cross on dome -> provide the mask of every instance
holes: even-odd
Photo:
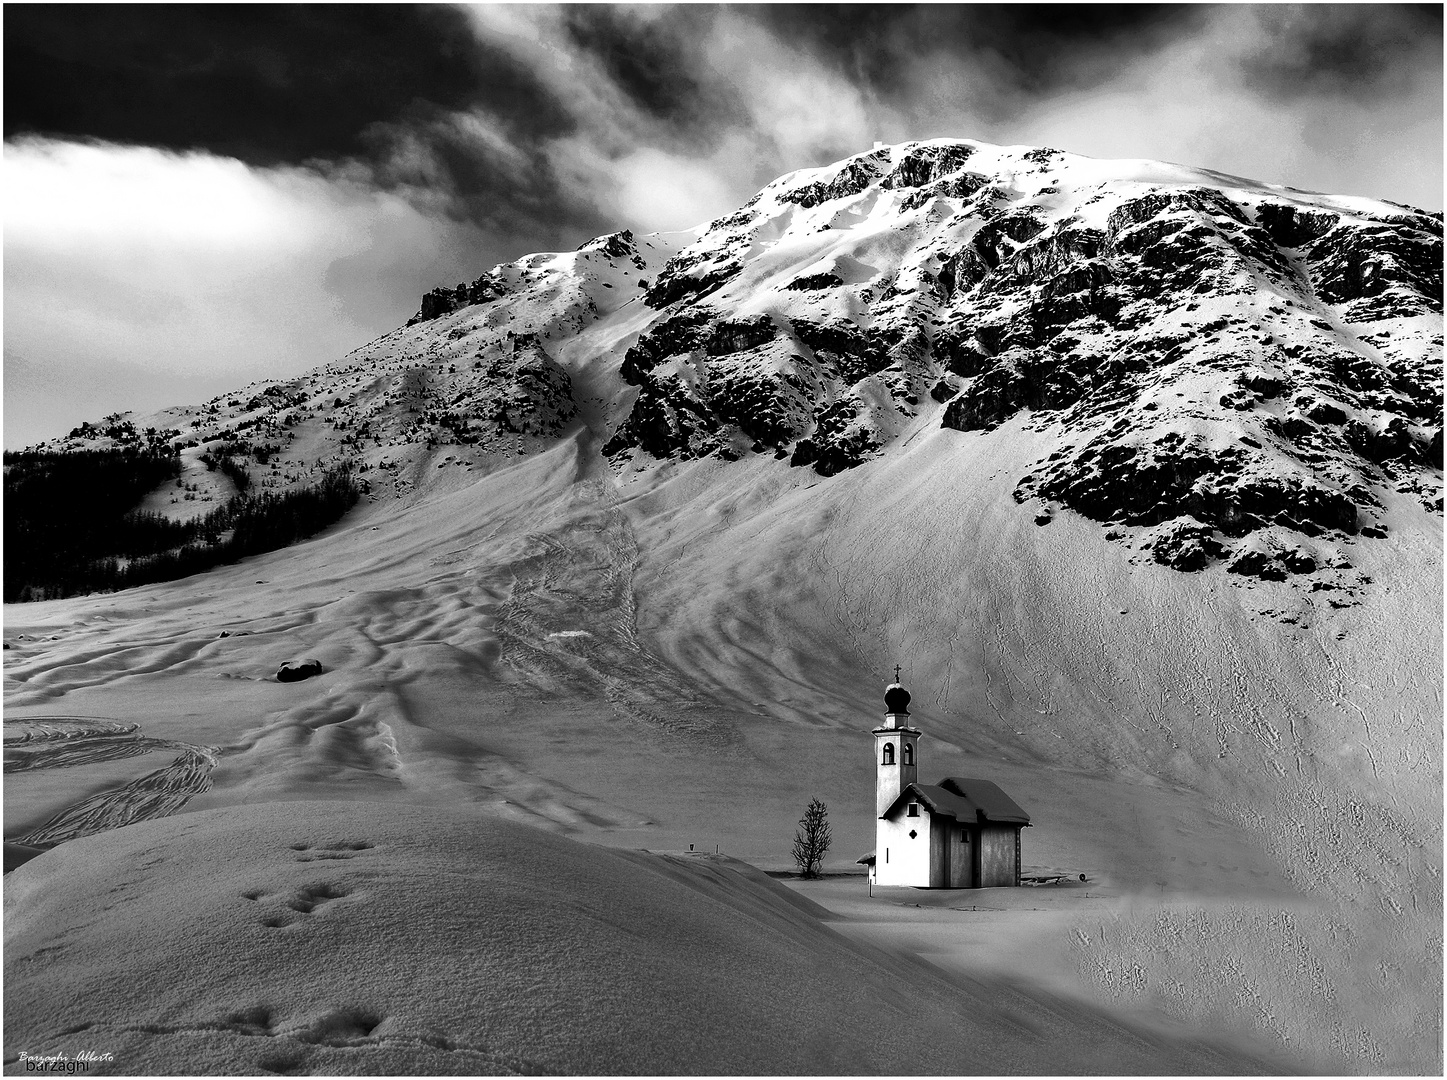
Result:
[[[887,688],[885,694],[885,701],[888,712],[892,715],[908,715],[908,704],[912,695],[897,682]]]

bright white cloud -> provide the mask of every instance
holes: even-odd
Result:
[[[460,250],[468,231],[425,213],[400,196],[376,192],[355,180],[298,169],[258,169],[207,154],[175,154],[144,148],[27,140],[7,145],[4,163],[6,365],[28,373],[6,396],[6,443],[10,446],[55,432],[39,423],[68,385],[109,369],[127,372],[118,408],[152,408],[183,402],[167,394],[167,376],[192,381],[223,374],[230,382],[290,374],[335,358],[404,321],[423,289],[474,261]]]
[[[842,146],[849,153],[868,149],[878,134],[880,106],[868,100],[856,84],[740,15],[725,9],[715,22],[703,50],[711,74],[735,90],[747,108],[747,127],[760,143],[770,148],[787,170],[818,164],[820,154],[837,154]]]
[[[990,57],[933,55],[920,58],[907,76],[910,99],[918,103],[911,136],[962,134],[999,142],[1047,145],[1090,156],[1158,159],[1306,189],[1408,201],[1429,208],[1441,207],[1443,141],[1440,86],[1402,82],[1389,101],[1353,99],[1336,92],[1273,94],[1247,82],[1246,65],[1269,38],[1262,21],[1273,14],[1241,5],[1216,9],[1198,34],[1177,39],[1102,72],[1089,86],[1038,96],[1016,95],[1006,110],[1000,103],[1014,86],[1007,78],[981,79],[993,62]],[[1403,65],[1409,71],[1433,70],[1433,65]]]
[[[822,162],[870,145],[880,125],[859,91],[842,75],[830,71],[806,53],[788,46],[749,20],[723,9],[711,21],[705,36],[690,44],[696,75],[716,98],[735,102],[742,111],[705,144],[682,145],[664,121],[641,110],[610,77],[596,58],[572,47],[560,10],[547,6],[480,5],[469,9],[478,38],[520,60],[576,122],[573,132],[544,143],[546,157],[568,195],[616,219],[618,227],[671,230],[689,228],[734,209],[780,172]],[[619,9],[618,16],[643,21],[657,17],[642,9]]]

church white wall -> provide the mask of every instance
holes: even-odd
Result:
[[[879,820],[877,829],[876,864],[877,884],[885,885],[928,887],[930,883],[930,856],[932,819],[923,807],[918,818],[905,817],[905,808],[901,807],[896,818]],[[907,835],[912,829],[917,835],[912,839]]]

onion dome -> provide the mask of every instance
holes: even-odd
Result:
[[[885,702],[889,713],[909,715],[907,706],[912,696],[900,683],[893,683],[885,691]]]

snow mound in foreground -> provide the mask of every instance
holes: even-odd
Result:
[[[233,808],[154,821],[63,845],[6,879],[6,1070],[27,1054],[111,1052],[116,1070],[130,1074],[219,1072],[749,1074],[1258,1071],[1266,1065],[1228,1050],[1127,1031],[1084,1008],[997,985],[948,979],[933,967],[850,943],[818,920],[824,911],[736,860],[615,852],[456,808],[293,802]]]

